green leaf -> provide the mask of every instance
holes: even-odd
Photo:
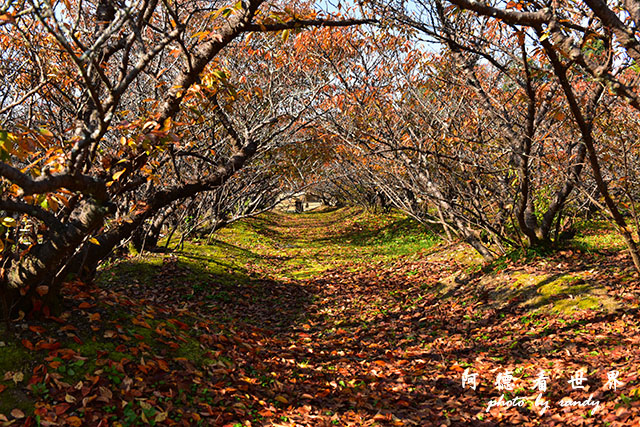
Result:
[[[6,130],[0,130],[0,159],[4,161],[8,160],[10,155],[13,150],[15,137]]]
[[[54,137],[54,134],[50,131],[49,130],[44,128],[40,128],[39,131],[40,134],[46,137],[50,138]]]
[[[216,70],[212,72],[213,75],[219,79],[223,80],[227,78],[226,74],[224,71],[220,70]]]
[[[221,15],[224,17],[227,17],[232,11],[229,7],[225,6],[224,6],[213,13],[212,18],[212,19],[216,19],[217,18]]]

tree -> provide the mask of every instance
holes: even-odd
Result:
[[[634,238],[609,188],[616,183],[610,179],[622,170],[629,171],[629,150],[624,148],[626,168],[615,162],[607,172],[598,159],[620,145],[599,129],[601,117],[611,111],[637,109],[633,84],[637,78],[632,61],[636,44],[630,34],[633,18],[618,14],[615,18],[603,3],[548,5],[510,2],[504,8],[463,0],[447,2],[365,2],[365,6],[407,34],[408,39],[421,41],[409,49],[380,47],[377,54],[366,56],[357,66],[361,71],[342,71],[353,103],[342,111],[354,110],[352,124],[345,124],[345,115],[332,124],[334,131],[388,162],[404,166],[393,169],[438,211],[433,214],[476,248],[487,259],[492,259],[490,248],[480,242],[488,236],[499,246],[549,246],[561,239],[563,229],[572,223],[564,219],[586,198],[599,205],[587,189],[596,188],[622,234],[638,267],[638,252]],[[395,190],[387,185],[387,193],[396,194],[396,206],[408,207],[400,185]],[[379,55],[392,57],[390,71],[371,63]],[[442,43],[446,48],[425,50],[424,43]],[[630,103],[626,109],[618,106],[623,99]],[[586,161],[591,167],[590,175],[583,170]],[[634,7],[626,5],[630,17]],[[626,184],[625,194],[633,193]],[[600,18],[591,20],[589,13]]]
[[[371,21],[328,16],[314,11],[306,5],[284,7],[261,0],[241,1],[232,6],[216,3],[138,1],[125,4],[102,0],[91,4],[69,1],[53,4],[47,2],[7,3],[2,15],[2,39],[12,47],[1,59],[5,82],[0,110],[6,129],[0,134],[2,193],[0,208],[4,214],[2,234],[2,296],[6,307],[16,307],[42,294],[55,301],[62,279],[79,266],[89,273],[115,246],[158,213],[174,203],[221,187],[256,154],[266,140],[296,126],[298,117],[287,109],[276,109],[257,119],[256,126],[237,127],[241,118],[233,117],[234,89],[228,84],[232,70],[222,70],[220,61],[225,49],[252,32],[279,32],[285,39],[291,31],[310,26],[348,26]]]

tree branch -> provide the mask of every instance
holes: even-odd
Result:
[[[45,193],[63,188],[73,191],[79,191],[85,194],[93,195],[97,200],[104,201],[106,198],[106,188],[103,181],[86,175],[74,175],[66,173],[60,174],[44,175],[35,179],[15,168],[3,162],[0,162],[0,176],[21,187],[22,191],[21,196]]]
[[[54,215],[36,205],[33,205],[18,201],[0,199],[0,210],[11,212],[18,212],[26,214],[38,219],[45,223],[49,228],[58,231],[62,230],[63,226]]]
[[[280,31],[290,29],[295,29],[309,27],[344,27],[357,25],[378,23],[378,20],[370,19],[357,19],[335,20],[327,20],[319,19],[309,20],[293,19],[293,20],[281,23],[273,23],[268,24],[258,23],[249,24],[243,28],[242,32],[265,32]]]

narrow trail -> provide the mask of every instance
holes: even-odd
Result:
[[[284,417],[293,425],[368,425],[379,424],[402,425],[427,425],[437,421],[438,382],[450,380],[425,376],[427,365],[444,361],[444,355],[424,348],[421,344],[434,339],[425,326],[424,307],[432,304],[413,285],[433,283],[450,269],[448,265],[411,261],[420,254],[413,253],[397,256],[387,248],[375,243],[378,223],[368,230],[356,211],[343,211],[336,214],[292,215],[273,215],[259,225],[261,233],[273,238],[274,253],[261,253],[273,261],[251,271],[256,275],[275,278],[299,285],[309,300],[302,317],[284,327],[265,331],[271,338],[270,345],[263,349],[263,360],[276,375],[273,380],[278,384],[280,403],[298,403]],[[291,314],[279,307],[277,316],[291,319],[300,313]]]

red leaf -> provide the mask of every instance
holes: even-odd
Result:
[[[39,341],[36,345],[36,349],[41,350],[39,349],[50,350],[54,350],[60,348],[60,343],[58,342],[49,342]]]
[[[59,416],[65,413],[65,412],[72,406],[67,403],[63,403],[56,405],[54,409],[55,413]]]
[[[41,326],[29,326],[29,330],[36,333],[41,334],[46,332],[46,329]]]
[[[174,319],[169,319],[168,322],[173,324],[183,330],[187,330],[190,329],[188,325],[178,320]]]

